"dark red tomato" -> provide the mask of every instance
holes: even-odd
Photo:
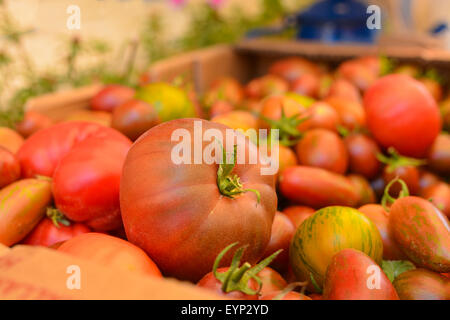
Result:
[[[269,73],[281,77],[290,82],[295,80],[306,74],[313,74],[317,75],[320,74],[320,70],[318,66],[311,62],[303,58],[299,57],[290,57],[278,61],[271,65],[269,69]]]
[[[381,167],[381,163],[377,158],[377,154],[381,152],[375,141],[366,135],[358,133],[354,133],[347,136],[344,140],[349,156],[349,168],[351,172],[362,175],[368,179],[372,179],[376,177],[379,172]]]
[[[441,182],[430,186],[424,189],[420,192],[420,196],[426,199],[428,199],[440,210],[450,219],[450,187],[446,182]]]
[[[393,180],[397,177],[405,182],[408,187],[410,194],[418,194],[420,188],[419,181],[420,181],[418,168],[414,166],[401,166],[393,168],[386,166],[383,171],[383,179],[386,185],[392,180]],[[401,190],[401,184],[397,182],[390,187],[389,193],[396,198]]]
[[[340,124],[346,128],[350,130],[358,129],[365,127],[366,123],[366,115],[364,109],[360,103],[340,97],[332,96],[324,100],[335,109],[338,114],[340,118]]]
[[[289,219],[290,219],[296,229],[301,225],[301,223],[315,213],[315,210],[309,207],[305,206],[291,206],[286,208],[282,211]]]
[[[419,184],[420,188],[420,192],[421,192],[425,189],[433,185],[437,184],[441,182],[441,180],[439,177],[432,173],[428,171],[424,170],[420,170]]]
[[[150,128],[160,123],[158,114],[154,107],[141,100],[131,99],[114,109],[112,115],[112,121],[111,126],[125,135],[133,141],[135,140]]]
[[[302,122],[298,127],[299,130],[303,132],[308,130],[317,128],[326,129],[332,131],[337,131],[337,128],[340,124],[340,119],[339,115],[334,108],[333,108],[328,104],[324,102],[316,102],[307,109],[304,114],[304,117],[307,117],[306,121]]]
[[[364,96],[364,105],[367,115],[368,124],[369,128],[377,142],[384,147],[393,147],[401,154],[414,157],[424,157],[441,130],[442,122],[438,107],[434,99],[424,86],[418,81],[408,76],[404,75],[393,74],[384,77],[380,79],[372,86],[367,91]]]
[[[81,223],[72,223],[68,226],[59,223],[57,227],[52,220],[48,218],[44,218],[27,236],[22,243],[29,245],[35,245],[49,247],[59,242],[62,242],[70,239],[80,234],[91,232],[90,228],[85,225]]]
[[[19,179],[21,174],[21,170],[19,162],[14,154],[7,150],[7,149],[0,146],[0,189],[6,186]]]
[[[229,112],[233,110],[234,108],[234,106],[230,103],[226,101],[222,100],[220,100],[213,103],[209,111],[209,115],[210,119],[216,116],[224,114]]]
[[[352,60],[344,62],[340,65],[337,71],[338,77],[341,77],[349,81],[355,85],[359,90],[363,91],[367,90],[377,79],[377,75],[369,68],[365,65],[361,63],[356,60]]]
[[[103,89],[102,89],[92,98],[91,103],[91,108],[94,110],[103,111],[107,111],[111,112],[117,107],[127,101],[131,99],[135,96],[135,90],[129,87],[124,86],[115,84],[105,86]]]
[[[338,97],[350,101],[361,103],[362,98],[359,91],[353,84],[346,80],[341,78],[338,78],[333,81],[327,93],[326,97]]]
[[[401,260],[406,258],[390,234],[388,228],[388,214],[382,206],[378,204],[368,204],[363,206],[358,209],[361,212],[375,224],[377,228],[380,233],[383,243],[383,258],[386,260]]]
[[[318,96],[320,84],[320,78],[319,76],[314,74],[309,73],[301,76],[292,82],[290,86],[290,91],[294,92],[301,95],[304,95],[316,98]]]
[[[262,287],[260,292],[261,296],[275,291],[281,290],[287,286],[287,283],[285,279],[276,271],[269,267],[265,267],[263,270],[258,273],[258,277],[260,278],[262,283]]]
[[[197,286],[207,289],[211,290],[217,294],[233,299],[254,300],[258,300],[258,294],[250,295],[240,291],[236,291],[224,292],[222,288],[223,284],[214,276],[213,272],[210,272],[203,277],[197,284]],[[258,283],[253,279],[248,280],[248,287],[252,290],[258,291],[259,287]],[[218,274],[219,273],[228,271],[229,267],[227,267],[217,269]]]
[[[195,128],[201,125],[203,132],[213,128],[224,137],[222,144],[226,148],[228,139],[233,139],[237,146],[237,150],[243,150],[246,159],[257,155],[259,149],[243,135],[228,129],[225,125],[198,119],[179,119],[163,123],[151,129],[136,142],[128,153],[122,175],[120,195],[121,199],[120,204],[124,226],[129,240],[145,250],[155,261],[165,274],[179,278],[197,281],[204,275],[211,270],[216,257],[223,248],[234,242],[244,245],[248,244],[249,248],[245,251],[243,259],[253,264],[261,258],[270,239],[271,228],[277,204],[277,198],[274,186],[274,176],[261,174],[264,165],[260,162],[253,164],[236,164],[232,169],[233,175],[218,175],[218,169],[224,167],[214,163],[203,162],[194,166],[194,154],[185,162],[176,163],[179,159],[173,160],[174,148],[181,143],[171,138],[176,129],[184,128],[193,137]],[[229,194],[230,182],[237,183],[238,176],[243,187],[237,187],[234,183],[232,188],[239,193]],[[201,154],[209,152],[206,148],[212,142],[204,141],[200,146]],[[187,148],[194,148],[194,141],[190,140]],[[223,261],[230,262],[228,255]],[[255,189],[257,193],[245,190]],[[230,155],[233,150],[226,150]]]
[[[266,118],[272,120],[280,120],[284,111],[285,117],[292,117],[297,115],[300,119],[306,110],[306,108],[292,98],[282,95],[277,95],[269,97],[262,102],[261,115],[263,116],[260,121],[260,127],[266,128],[270,128],[272,126],[263,119]]]
[[[115,268],[142,275],[142,274],[160,278],[162,277],[161,273],[156,265],[146,254],[143,250],[127,241],[109,235],[92,232],[80,234],[66,241],[58,247],[58,251],[93,262],[108,268]]]
[[[347,176],[348,178],[353,184],[359,196],[358,204],[356,205],[361,206],[367,204],[374,203],[376,202],[376,198],[375,193],[370,184],[364,177],[360,175],[351,174]]]
[[[343,174],[346,172],[348,164],[348,154],[344,142],[335,132],[323,129],[313,129],[306,132],[301,140],[296,146],[296,150],[297,156],[301,165],[322,168],[336,173]]]
[[[289,84],[284,79],[274,75],[269,74],[252,80],[246,85],[245,90],[246,96],[251,99],[262,99],[271,95],[279,95],[283,94],[287,92],[289,88]]]
[[[49,127],[54,123],[51,119],[44,115],[34,111],[27,111],[25,114],[24,119],[16,125],[16,131],[20,133],[22,136],[26,138],[30,136],[34,133],[40,130]]]
[[[119,204],[119,192],[122,169],[131,141],[116,130],[92,123],[82,122],[66,122],[39,131],[26,140],[17,154],[22,170],[23,177],[33,177],[38,174],[53,178],[52,189],[56,207],[72,221],[83,222],[95,230],[102,231],[117,229],[121,224]]]
[[[284,250],[275,258],[271,264],[273,268],[281,272],[285,272],[287,270],[289,261],[289,248],[291,240],[296,230],[293,224],[287,216],[280,212],[276,212],[272,226],[271,237],[264,254],[263,257],[264,258],[268,257],[280,249]]]
[[[450,175],[450,134],[442,133],[437,137],[432,146],[430,152],[429,150],[427,162],[430,168],[438,173],[446,175]]]
[[[352,183],[346,177],[323,169],[303,166],[288,167],[280,176],[279,181],[279,187],[281,192],[286,198],[299,204],[310,206],[314,208],[320,208],[328,206],[337,205],[348,206],[352,207],[357,204],[359,197]]]
[[[284,294],[283,293],[282,291],[278,291],[263,295],[262,295],[259,300],[308,300],[312,300],[311,298],[303,294],[293,291],[288,292]]]

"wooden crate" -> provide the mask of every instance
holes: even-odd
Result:
[[[377,46],[369,45],[334,45],[311,42],[295,42],[283,40],[265,39],[256,39],[242,42],[234,46],[228,45],[219,45],[204,49],[178,55],[155,63],[148,69],[148,74],[152,81],[170,81],[180,75],[193,82],[197,94],[203,94],[214,80],[225,75],[232,76],[244,83],[255,77],[267,72],[268,66],[276,60],[288,56],[302,56],[317,62],[323,62],[334,66],[343,61],[357,56],[370,55],[383,55],[404,62],[412,63],[422,66],[437,68],[450,79],[450,52],[438,49],[429,49],[421,47],[382,45]],[[59,120],[76,110],[88,108],[90,99],[103,87],[98,83],[87,87],[60,92],[45,95],[29,100],[26,106],[27,110],[35,110],[43,113],[55,120]]]

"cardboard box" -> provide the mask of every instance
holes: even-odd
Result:
[[[115,299],[126,299],[191,300],[209,300],[222,298],[206,290],[196,287],[192,284],[171,279],[160,279],[125,271],[108,268],[49,249],[42,247],[37,247],[18,245],[9,250],[4,248],[0,252],[0,300],[25,299],[100,299],[104,300]],[[76,288],[79,282],[80,288]]]
[[[289,56],[302,56],[317,62],[321,62],[334,66],[343,61],[357,56],[372,55],[383,55],[394,59],[399,62],[412,63],[420,66],[435,67],[442,73],[450,78],[450,52],[442,49],[431,49],[420,46],[411,46],[386,44],[372,45],[348,44],[331,44],[270,39],[255,39],[243,41],[234,46],[228,45],[219,45],[178,55],[155,63],[148,70],[149,77],[154,81],[170,81],[180,75],[193,82],[197,94],[201,95],[209,88],[213,81],[222,76],[232,76],[244,83],[257,76],[264,74],[272,62],[278,59]],[[43,113],[55,120],[61,120],[71,112],[88,108],[90,99],[103,87],[100,83],[89,86],[45,95],[29,100],[26,106],[27,110],[35,110]]]

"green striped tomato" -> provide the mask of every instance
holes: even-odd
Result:
[[[380,265],[382,260],[383,248],[382,240],[379,232],[376,226],[363,214],[357,210],[349,207],[337,206],[331,206],[319,210],[301,224],[297,230],[291,242],[290,251],[290,260],[291,266],[297,278],[304,280],[311,278],[321,287],[323,283],[326,270],[333,256],[338,252],[347,248],[352,248],[363,252]]]

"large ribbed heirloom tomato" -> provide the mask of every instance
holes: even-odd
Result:
[[[37,132],[25,141],[17,154],[24,177],[33,177],[37,175],[52,177],[52,189],[56,207],[70,220],[84,223],[96,230],[105,231],[120,228],[121,222],[119,204],[119,192],[121,172],[127,151],[131,145],[131,141],[116,130],[96,124],[84,122],[68,122],[55,125]]]
[[[274,175],[263,175],[261,170],[264,166],[259,156],[257,161],[251,164],[249,160],[253,156],[258,155],[258,148],[243,135],[221,124],[198,119],[178,119],[161,124],[151,129],[137,140],[130,150],[125,161],[121,183],[120,202],[125,229],[129,241],[144,249],[157,264],[165,275],[193,281],[197,281],[211,270],[216,256],[231,243],[237,242],[241,245],[249,245],[243,257],[247,262],[254,263],[262,257],[270,238],[272,223],[277,204],[277,198],[274,187]],[[213,154],[219,161],[224,158],[223,151],[227,152],[226,163],[220,164],[216,162],[208,163],[202,154]],[[184,149],[185,160],[182,164],[176,158],[180,151],[178,147],[183,143],[187,143],[189,150]],[[221,266],[229,265],[233,252],[229,252],[222,261]],[[238,160],[244,150],[246,158],[245,164]],[[219,147],[213,152],[209,149],[212,145]],[[196,165],[194,161],[194,155],[200,155]],[[233,159],[232,153],[238,157]]]

